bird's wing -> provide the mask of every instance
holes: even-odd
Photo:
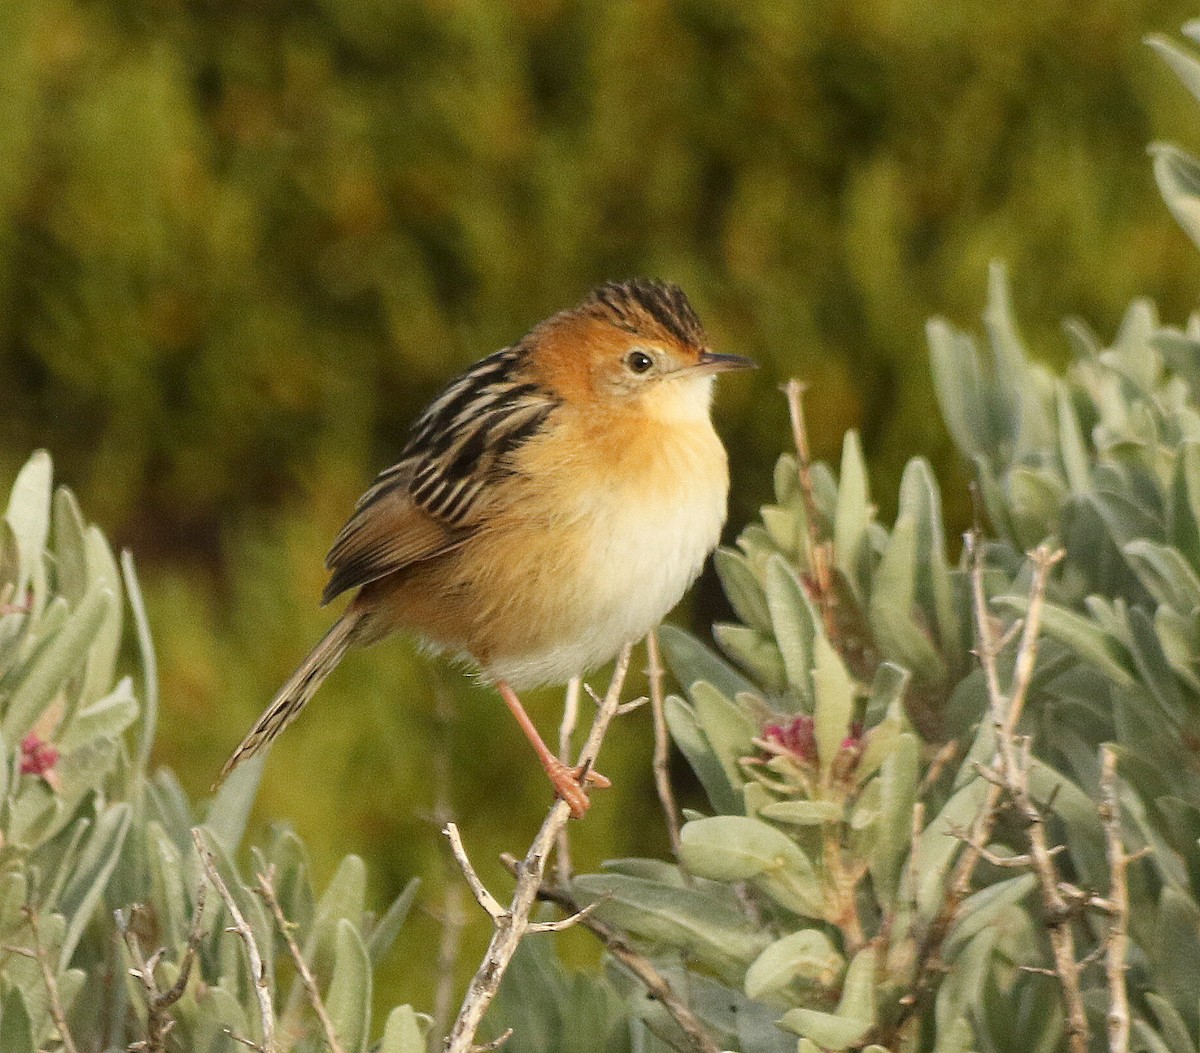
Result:
[[[465,542],[486,515],[490,485],[509,472],[510,454],[540,430],[557,402],[548,391],[522,378],[520,345],[487,357],[447,387],[416,422],[400,461],[380,474],[360,500],[355,512],[335,540],[325,563],[332,575],[322,598],[326,603],[342,592],[374,581],[410,564],[445,553]]]

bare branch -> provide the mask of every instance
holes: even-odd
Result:
[[[162,1053],[167,1035],[176,1022],[167,1012],[185,993],[204,931],[202,922],[208,884],[202,880],[197,888],[188,938],[180,963],[178,976],[170,988],[164,991],[158,987],[155,971],[166,949],[160,948],[147,959],[143,955],[141,945],[134,930],[130,927],[123,911],[116,912],[117,932],[124,941],[134,965],[129,973],[141,982],[147,1008],[146,1039],[134,1044],[141,1053]],[[139,908],[134,905],[130,915]]]
[[[570,928],[583,921],[596,907],[597,903],[592,903],[561,919],[551,921],[531,923],[528,930],[530,933],[559,932]]]
[[[283,937],[311,1004],[323,1029],[331,1053],[345,1053],[321,996],[318,985],[292,933],[295,925],[286,918],[274,887],[273,865],[266,873],[256,873],[257,892],[268,906]]]
[[[1079,986],[1079,968],[1075,958],[1070,906],[1064,898],[1053,859],[1054,849],[1048,844],[1042,811],[1028,791],[1029,742],[1016,734],[1036,662],[1041,618],[1050,571],[1064,554],[1042,545],[1030,555],[1034,569],[1027,611],[1023,619],[1010,692],[1004,693],[996,661],[1008,637],[999,637],[988,607],[984,586],[982,541],[978,526],[965,537],[971,564],[970,580],[977,638],[976,650],[986,681],[995,752],[992,764],[975,768],[988,784],[984,802],[973,823],[950,880],[945,897],[919,948],[917,976],[906,1009],[890,1033],[899,1033],[916,1007],[930,994],[942,946],[970,889],[976,865],[983,856],[1001,803],[1007,799],[1024,819],[1031,867],[1037,876],[1067,1016],[1066,1028],[1070,1053],[1086,1053],[1088,1029]]]
[[[244,944],[254,983],[258,1003],[262,1039],[261,1048],[264,1053],[275,1053],[274,1016],[265,967],[251,929],[235,900],[216,867],[214,859],[204,843],[202,831],[198,828],[192,828],[192,839],[206,875],[228,910],[234,923],[233,928]],[[234,1040],[246,1045],[254,1044],[231,1035]]]
[[[646,636],[648,659],[648,675],[654,734],[654,747],[652,767],[656,789],[667,827],[669,841],[673,857],[678,861],[681,848],[680,817],[669,773],[669,737],[665,714],[664,669],[661,659],[657,627]]]
[[[555,904],[602,941],[608,953],[630,970],[645,987],[649,995],[663,1006],[688,1037],[696,1053],[720,1053],[719,1048],[689,1008],[649,959],[633,948],[618,930],[591,915],[590,911],[595,904],[582,908],[564,887],[542,884],[537,891],[537,898]],[[506,855],[501,859],[512,872],[520,873],[520,865],[513,857]]]
[[[1111,885],[1108,899],[1112,906],[1106,942],[1105,972],[1109,991],[1109,1006],[1106,1018],[1109,1053],[1128,1053],[1130,1032],[1130,1014],[1126,984],[1128,929],[1128,891],[1126,870],[1130,857],[1126,854],[1122,840],[1120,810],[1117,788],[1116,753],[1108,745],[1101,747],[1101,817],[1104,824]]]
[[[559,759],[566,765],[570,767],[572,740],[578,720],[581,685],[581,679],[575,676],[568,683],[564,699],[564,709],[559,731]],[[570,837],[568,825],[564,825],[558,835],[557,844],[556,863],[560,882],[569,882],[571,874]]]
[[[37,910],[31,906],[27,906],[25,912],[31,935],[33,946],[33,956],[37,961],[49,999],[51,1016],[60,1038],[65,1053],[79,1053],[67,1022],[65,1009],[63,1005],[54,970],[46,950],[41,941],[39,919]]]
[[[509,1026],[501,1035],[487,1043],[479,1044],[475,1044],[471,1046],[471,1053],[489,1053],[502,1047],[511,1037],[513,1033],[513,1029]]]
[[[486,1011],[494,998],[504,974],[521,940],[528,930],[530,912],[537,897],[549,855],[570,815],[570,805],[558,799],[551,808],[520,866],[515,889],[509,908],[493,916],[494,930],[487,952],[470,984],[456,1020],[446,1040],[445,1053],[470,1053],[475,1035]],[[627,644],[620,653],[606,694],[599,704],[586,741],[576,761],[585,774],[593,765],[610,722],[617,712],[621,692],[629,664],[631,647]]]
[[[475,870],[468,857],[456,824],[449,821],[442,831],[448,840],[453,854],[476,900],[494,921],[500,921],[507,913],[505,909],[486,887]]]
[[[822,617],[828,639],[836,644],[839,638],[836,614],[836,599],[832,576],[831,544],[821,539],[818,524],[820,515],[815,501],[811,471],[811,458],[803,406],[803,396],[807,385],[793,377],[783,387],[787,402],[797,456],[797,471],[808,530],[815,598]]]

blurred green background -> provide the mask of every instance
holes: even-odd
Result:
[[[397,455],[412,416],[447,378],[603,280],[647,273],[679,281],[689,292],[720,350],[754,356],[764,369],[723,383],[717,415],[735,466],[731,531],[756,514],[787,431],[777,383],[793,373],[812,382],[808,405],[816,455],[835,456],[845,428],[861,428],[885,516],[905,458],[920,452],[935,462],[953,519],[965,517],[964,479],[933,406],[922,327],[933,312],[967,323],[979,313],[989,258],[1007,259],[1026,336],[1042,358],[1062,360],[1061,316],[1078,313],[1107,336],[1131,297],[1146,293],[1177,321],[1194,307],[1200,263],[1158,199],[1144,148],[1156,137],[1198,144],[1191,101],[1140,41],[1147,31],[1173,32],[1193,10],[1179,2],[931,0],[648,0],[626,3],[562,0],[0,0],[0,474],[7,479],[35,446],[48,448],[89,515],[139,559],[161,655],[164,713],[158,755],[196,796],[330,617],[317,608],[325,548],[370,477]],[[436,696],[450,700],[451,799],[480,870],[500,888],[496,852],[522,850],[548,801],[546,786],[516,730],[489,694],[395,640],[349,659],[270,758],[258,815],[291,821],[311,845],[320,877],[348,850],[367,856],[381,901],[415,873],[427,877],[426,904],[436,911],[442,884],[442,841],[429,817],[435,803]],[[617,783],[573,831],[582,868],[611,855],[664,851],[648,768],[650,714],[641,710],[612,732],[602,767]],[[435,919],[412,924],[379,997],[430,1006]],[[682,619],[701,628],[721,613],[720,595],[707,575]],[[557,692],[533,701],[547,731],[556,720]],[[489,931],[473,915],[464,966]]]

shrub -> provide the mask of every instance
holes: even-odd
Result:
[[[132,562],[126,553],[118,564],[99,529],[86,524],[70,491],[51,492],[51,459],[38,452],[16,478],[0,533],[0,954],[0,1048],[6,1053],[115,1049],[231,1053],[242,1039],[264,1045],[264,1030],[275,1028],[274,1052],[324,1049],[326,1024],[318,1018],[318,1004],[343,1053],[366,1050],[371,1033],[372,969],[391,948],[416,893],[414,881],[380,918],[366,910],[363,861],[349,855],[319,896],[313,887],[303,844],[288,828],[275,827],[262,845],[251,846],[250,879],[235,862],[262,764],[235,773],[199,814],[169,770],[148,770],[157,711],[154,656]],[[388,1053],[424,1051],[423,1021],[406,1005],[388,1015],[380,1050]],[[140,691],[129,676],[117,677],[126,601],[132,614],[143,667]],[[262,961],[253,971],[247,945]],[[310,991],[298,963],[313,981]]]

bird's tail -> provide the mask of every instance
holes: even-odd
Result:
[[[240,763],[258,752],[272,741],[298,714],[339,662],[350,645],[362,615],[351,609],[338,620],[312,650],[282,687],[224,766],[216,782],[220,783]]]

